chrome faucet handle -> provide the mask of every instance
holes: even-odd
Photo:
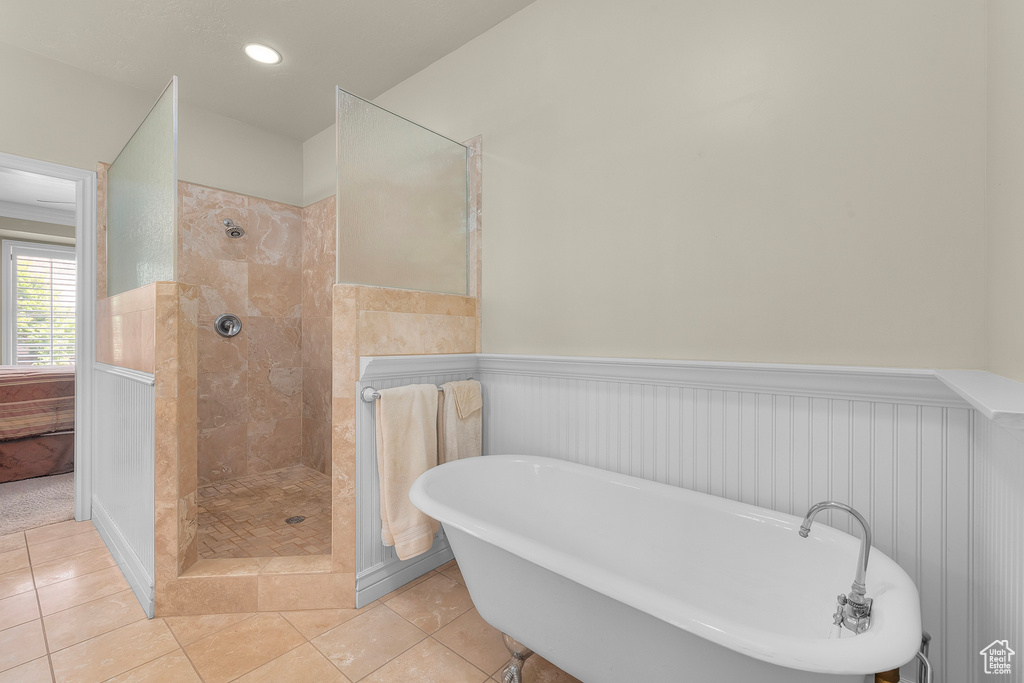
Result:
[[[848,598],[845,606],[843,622],[846,627],[858,634],[862,633],[868,630],[870,623],[871,610],[873,600],[870,598],[864,598],[863,602],[854,600]]]
[[[845,609],[847,602],[847,597],[843,594],[839,594],[837,597],[837,608],[835,613],[833,616],[834,624],[838,626],[843,626],[845,619]]]

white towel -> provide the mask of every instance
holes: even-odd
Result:
[[[376,403],[377,460],[380,485],[380,498],[382,527],[381,534],[383,545],[394,546],[398,557],[403,561],[431,549],[434,534],[439,530],[439,523],[418,510],[409,499],[409,489],[417,477],[437,464],[436,416],[438,409],[438,392],[435,385],[411,385],[379,391],[380,397]]]
[[[438,458],[440,463],[481,455],[481,437],[482,395],[480,382],[473,380],[446,383],[442,385],[439,400],[437,422],[438,446]]]

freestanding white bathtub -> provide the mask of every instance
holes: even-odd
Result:
[[[473,600],[484,619],[586,683],[677,683],[712,680],[733,683],[863,683],[865,676],[904,665],[913,659],[921,641],[919,597],[914,583],[898,565],[876,549],[870,556],[866,594],[874,600],[871,627],[866,633],[828,639],[838,593],[848,593],[856,568],[860,540],[817,521],[808,540],[798,536],[800,518],[724,499],[555,459],[507,455],[479,457],[448,463],[424,473],[411,488],[410,499],[419,509],[442,522]]]

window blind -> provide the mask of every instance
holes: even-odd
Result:
[[[7,342],[13,342],[14,347],[11,359],[15,365],[62,365],[75,363],[76,264],[73,251],[56,248],[14,248],[10,250],[13,292],[4,297],[10,302],[13,294],[13,338]]]

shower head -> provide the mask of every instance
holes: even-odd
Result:
[[[226,235],[230,238],[239,238],[245,235],[245,230],[230,219],[225,219],[223,222],[226,228]]]

